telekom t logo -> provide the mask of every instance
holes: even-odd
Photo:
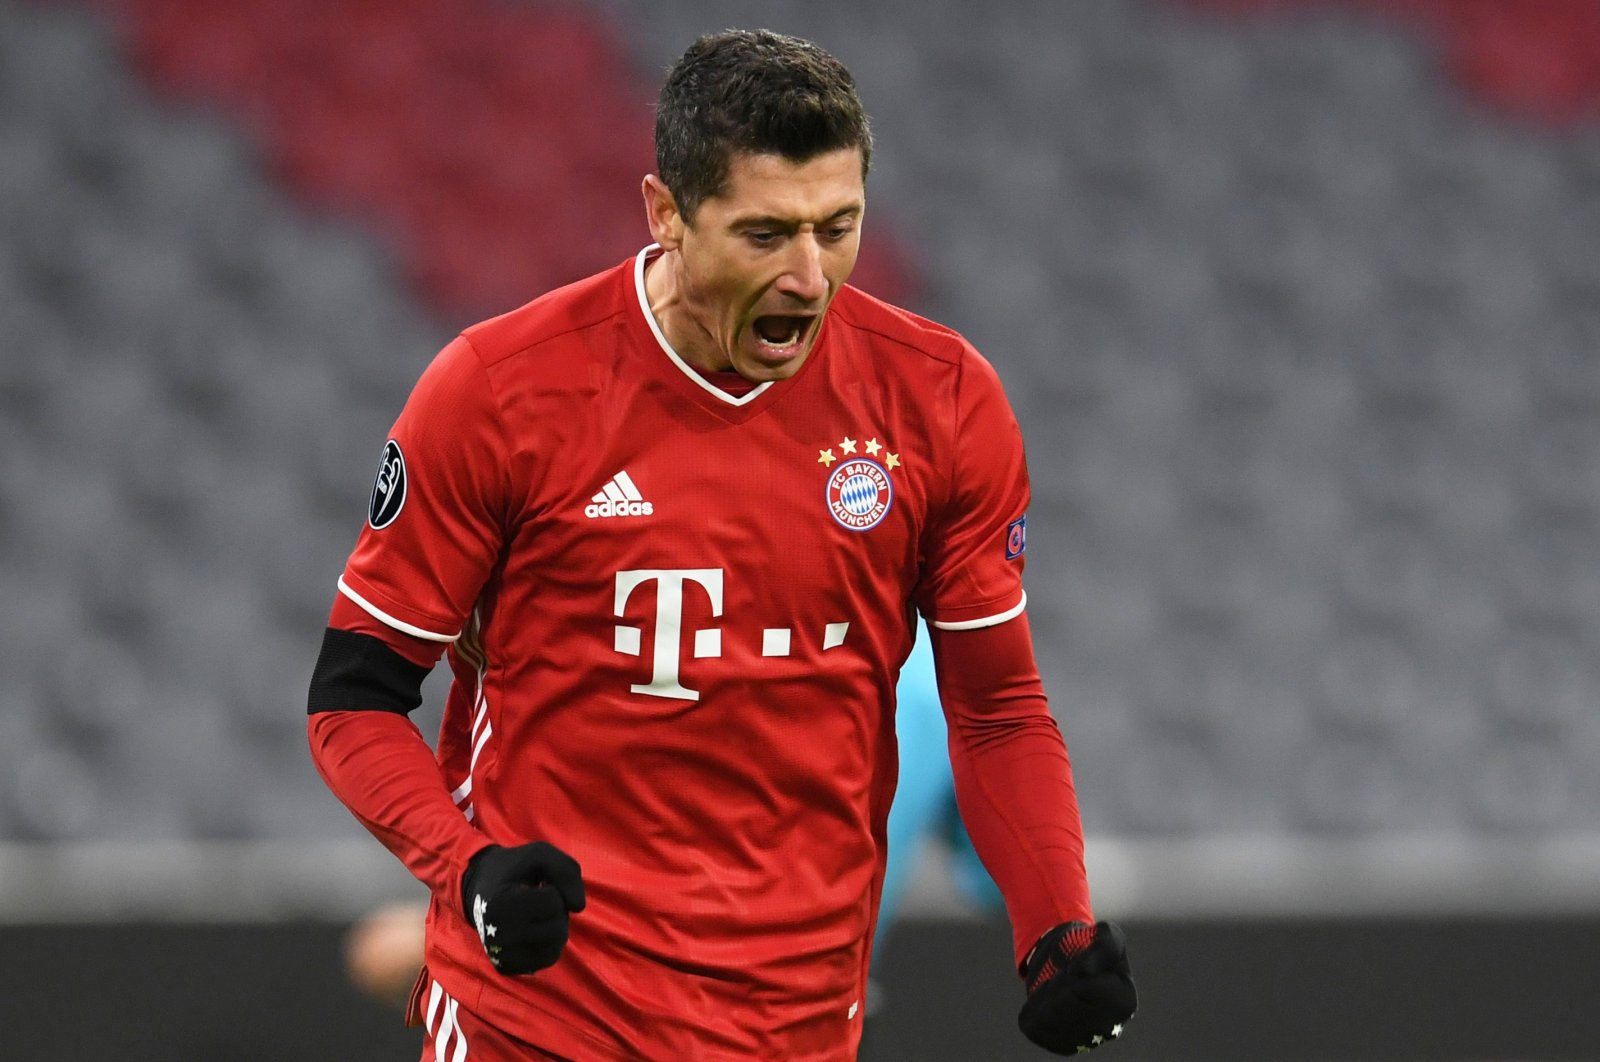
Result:
[[[646,569],[617,572],[613,614],[621,620],[634,590],[647,583],[655,583],[656,606],[650,682],[630,685],[631,692],[658,697],[699,700],[700,692],[686,687],[680,681],[686,584],[697,585],[709,600],[712,619],[724,617],[724,574],[722,569],[702,569]],[[760,632],[761,657],[789,657],[795,645],[793,629],[786,627],[761,627]],[[722,627],[707,627],[693,630],[692,655],[696,658],[722,657]],[[644,638],[642,628],[619,623],[615,628],[614,649],[620,654],[641,657]],[[848,621],[822,623],[820,649],[825,652],[843,645],[850,625]]]
[[[723,571],[719,569],[645,569],[617,572],[614,615],[621,619],[630,596],[636,588],[647,582],[656,582],[656,608],[652,671],[650,683],[630,685],[631,692],[661,697],[699,700],[699,693],[683,686],[679,680],[681,637],[685,583],[692,582],[702,587],[710,599],[712,617],[721,617],[723,610]],[[717,657],[721,655],[721,628],[705,628],[694,631],[694,657]],[[615,647],[618,652],[634,656],[641,655],[642,631],[638,627],[618,625],[615,630]]]

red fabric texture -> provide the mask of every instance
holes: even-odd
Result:
[[[437,1062],[441,1059],[461,1058],[470,1062],[532,1062],[561,1059],[484,1021],[443,990],[424,967],[407,1008],[407,1024],[426,1029],[420,1062]]]
[[[469,858],[491,842],[468,823],[447,792],[433,753],[413,723],[404,716],[385,711],[323,712],[308,717],[308,738],[315,766],[333,793],[442,903],[463,921],[460,880]]]
[[[1080,816],[1069,757],[1059,727],[1048,706],[1034,656],[1029,625],[1024,614],[999,625],[971,630],[946,630],[930,627],[941,699],[948,721],[950,753],[960,814],[978,854],[1002,893],[1013,930],[1014,955],[1019,970],[1037,939],[1056,925],[1068,921],[1092,922]]]

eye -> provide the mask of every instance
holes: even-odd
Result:
[[[850,235],[853,230],[853,225],[846,223],[831,225],[825,229],[823,233],[825,238],[832,242],[837,242],[841,241]]]
[[[772,245],[779,239],[779,234],[769,230],[746,230],[745,237],[753,244],[759,247],[767,247]]]

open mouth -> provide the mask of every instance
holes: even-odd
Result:
[[[762,347],[773,352],[787,352],[799,346],[807,336],[815,320],[814,316],[802,315],[761,315],[754,320],[752,328],[756,338]]]

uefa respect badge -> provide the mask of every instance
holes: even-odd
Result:
[[[866,531],[880,523],[888,512],[893,502],[893,484],[887,471],[874,460],[858,457],[842,461],[827,479],[825,497],[829,511],[840,525],[852,531]]]

